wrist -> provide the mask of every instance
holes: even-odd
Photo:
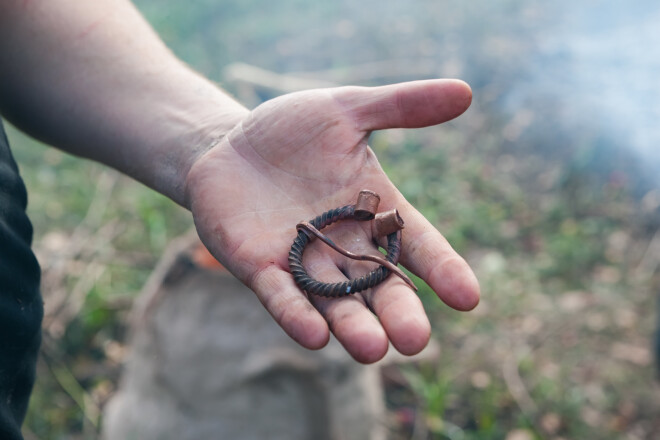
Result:
[[[232,101],[232,103],[215,104],[215,108],[207,112],[197,111],[188,115],[191,120],[191,125],[164,142],[171,143],[172,148],[165,148],[165,152],[160,158],[160,163],[154,167],[153,186],[155,190],[167,196],[180,205],[187,208],[185,189],[186,183],[191,167],[203,155],[222,141],[232,129],[236,126],[246,117],[249,112],[246,108],[237,103]]]

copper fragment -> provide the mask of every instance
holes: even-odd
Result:
[[[392,233],[400,230],[404,228],[404,222],[399,214],[397,209],[392,209],[392,210],[376,214],[373,222],[372,231],[374,237],[384,237]]]
[[[380,200],[380,196],[375,192],[368,190],[363,190],[359,192],[357,202],[355,205],[354,219],[361,221],[365,221],[373,219],[376,214]]]

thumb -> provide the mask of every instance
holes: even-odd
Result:
[[[363,131],[368,131],[391,128],[417,128],[435,125],[448,121],[460,115],[469,107],[473,95],[470,88],[464,81],[449,79],[439,79],[409,82],[377,87],[342,87],[334,90],[334,97],[356,121],[357,128]]]

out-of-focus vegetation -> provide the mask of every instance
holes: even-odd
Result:
[[[482,285],[483,300],[476,310],[466,315],[446,308],[425,286],[421,290],[442,355],[435,361],[385,372],[391,439],[646,439],[660,434],[660,400],[651,353],[660,248],[658,212],[660,191],[653,188],[653,176],[620,136],[596,116],[567,121],[566,96],[555,95],[534,81],[542,47],[562,15],[563,2],[479,1],[354,2],[223,0],[189,2],[140,0],[136,3],[177,55],[242,98],[243,90],[225,79],[225,66],[239,61],[281,73],[334,82],[368,85],[433,77],[465,78],[474,90],[474,106],[458,120],[438,127],[412,131],[394,130],[374,134],[370,143],[397,186],[474,266]],[[96,439],[102,407],[115,388],[125,347],[126,318],[132,302],[169,240],[192,227],[187,213],[161,197],[112,171],[35,144],[9,129],[15,153],[30,191],[30,213],[36,229],[35,246],[43,266],[47,314],[38,380],[25,427],[26,439]]]

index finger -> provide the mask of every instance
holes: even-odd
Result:
[[[458,310],[467,311],[476,307],[479,301],[480,289],[476,276],[465,260],[455,251],[449,243],[432,224],[401,196],[403,200],[399,203],[401,215],[406,221],[402,237],[402,252],[400,263],[425,281],[447,305]]]

